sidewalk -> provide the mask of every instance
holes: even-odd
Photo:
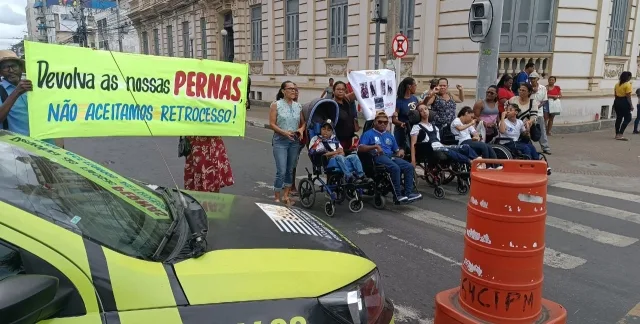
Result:
[[[613,140],[613,129],[608,129],[590,132],[567,134],[556,134],[549,139],[553,155],[547,156],[549,164],[552,168],[554,173],[561,173],[578,176],[588,176],[623,177],[622,180],[627,177],[640,177],[640,135],[631,134],[631,129],[626,136],[631,140],[627,142]],[[254,127],[269,128],[269,108],[256,105],[247,113],[247,124]],[[360,125],[364,125],[364,120],[360,119]]]

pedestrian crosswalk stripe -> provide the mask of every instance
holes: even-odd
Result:
[[[594,228],[551,216],[547,216],[546,220],[546,224],[552,227],[557,228],[566,232],[584,237],[600,243],[607,244],[619,247],[625,247],[633,244],[638,241],[638,239],[624,236],[603,231]]]
[[[625,247],[633,244],[639,240],[637,239],[600,230],[584,225],[558,218],[553,216],[547,215],[546,221],[546,225],[553,227],[572,234],[581,236],[603,244],[613,245],[619,247]],[[570,199],[548,195],[547,203],[559,204],[570,207],[601,214],[625,220],[629,220],[633,221],[634,217],[624,217],[635,214],[619,210],[608,207],[592,204]],[[447,199],[467,204],[469,197],[453,194],[446,197]]]
[[[587,193],[617,199],[624,200],[636,203],[640,203],[640,196],[632,194],[603,189],[563,182],[550,185],[554,187]]]
[[[547,202],[550,203],[564,206],[602,215],[627,221],[635,223],[640,224],[640,215],[632,212],[617,209],[610,207],[595,204],[556,196],[552,195],[547,195]]]
[[[438,213],[412,206],[403,206],[397,210],[403,215],[422,222],[445,229],[446,230],[461,234],[464,234],[466,230],[466,223],[453,218],[447,217]],[[551,267],[568,270],[575,268],[584,264],[587,262],[585,259],[560,252],[546,246],[544,253],[544,264]]]

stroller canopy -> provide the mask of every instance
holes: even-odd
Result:
[[[320,125],[329,119],[331,123],[334,128],[338,122],[339,112],[339,106],[334,100],[330,99],[321,98],[317,98],[308,103],[304,105],[303,110],[303,114],[307,123],[307,129],[314,129],[314,125]]]

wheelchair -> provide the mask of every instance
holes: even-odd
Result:
[[[357,153],[363,166],[366,176],[373,180],[373,183],[364,189],[363,194],[367,196],[372,196],[374,201],[373,202],[374,207],[381,210],[386,207],[386,197],[390,192],[395,205],[406,204],[412,203],[417,200],[402,202],[398,202],[394,190],[393,184],[391,178],[391,174],[386,169],[385,165],[376,164],[374,161],[374,157],[369,153]],[[401,172],[401,183],[404,183],[404,176]],[[415,189],[417,184],[414,175],[414,181],[413,185]]]
[[[328,217],[334,217],[336,208],[336,204],[341,204],[348,199],[348,207],[351,212],[356,213],[362,211],[364,204],[361,198],[365,187],[370,186],[367,184],[361,184],[347,183],[345,179],[344,175],[338,167],[328,167],[329,159],[322,154],[309,154],[312,164],[312,169],[311,173],[306,167],[307,174],[307,178],[300,180],[298,187],[300,197],[300,201],[303,207],[308,208],[312,208],[315,203],[316,197],[316,193],[325,193],[325,197],[330,201],[325,202],[324,211]],[[321,176],[326,176],[327,180],[326,183]],[[319,189],[316,189],[316,184],[318,184]]]
[[[531,160],[531,157],[522,153],[521,151],[517,150],[512,150],[504,144],[515,142],[511,138],[499,136],[494,137],[490,143],[488,143],[495,153],[498,159],[508,159],[527,160]],[[540,156],[540,160],[545,162],[549,166],[546,155],[541,152],[537,152]],[[551,175],[551,168],[547,167],[547,175]]]
[[[434,196],[438,199],[443,199],[446,194],[443,185],[445,180],[449,179],[449,183],[455,179],[457,180],[456,190],[459,194],[463,195],[469,192],[470,186],[470,166],[466,164],[455,161],[451,158],[443,151],[434,151],[430,143],[418,143],[416,150],[413,154],[416,154],[416,164],[424,170],[424,175],[419,177],[434,187]]]

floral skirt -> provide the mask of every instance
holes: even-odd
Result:
[[[184,186],[186,190],[202,191],[207,192],[216,192],[223,188],[234,184],[231,166],[228,158],[223,140],[219,137],[187,137],[191,144],[191,153],[186,157],[184,173]]]

